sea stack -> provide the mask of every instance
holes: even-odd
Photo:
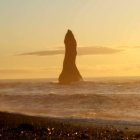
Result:
[[[65,55],[63,65],[63,69],[59,77],[59,83],[62,84],[68,84],[82,80],[82,77],[79,72],[76,66],[76,62],[75,64],[77,52],[76,47],[77,49],[77,43],[71,30],[68,30],[65,36],[64,42],[65,46]]]

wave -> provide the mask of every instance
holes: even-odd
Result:
[[[34,114],[36,115],[51,116],[82,118],[92,118],[90,119],[97,118],[121,119],[132,120],[140,120],[140,102],[139,104],[140,98],[140,80],[127,81],[129,80],[116,81],[110,80],[103,81],[99,80],[93,81],[83,81],[69,85],[60,85],[55,82],[49,82],[45,80],[32,80],[30,81],[26,80],[23,81],[12,81],[0,82],[0,111],[10,111],[19,113]]]

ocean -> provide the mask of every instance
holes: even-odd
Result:
[[[78,119],[85,119],[114,120],[121,121],[136,122],[140,124],[140,77],[131,77],[121,78],[95,78],[87,79],[83,81],[69,85],[59,85],[55,79],[45,79],[23,80],[0,80],[0,111],[19,113],[23,114],[47,117],[71,118]]]

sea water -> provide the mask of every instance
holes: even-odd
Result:
[[[87,79],[83,81],[69,85],[59,85],[54,79],[50,80],[45,79],[27,80],[0,80],[0,111],[19,113],[31,115],[67,118],[93,119],[114,120],[127,121],[131,121],[140,123],[140,77],[121,78],[117,78],[99,78]]]

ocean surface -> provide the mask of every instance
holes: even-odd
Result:
[[[121,78],[99,78],[87,79],[83,81],[69,85],[59,85],[55,79],[49,80],[45,79],[27,80],[0,80],[0,111],[4,111],[32,115],[42,116],[57,117],[66,118],[95,119],[127,121],[140,123],[140,77]]]

